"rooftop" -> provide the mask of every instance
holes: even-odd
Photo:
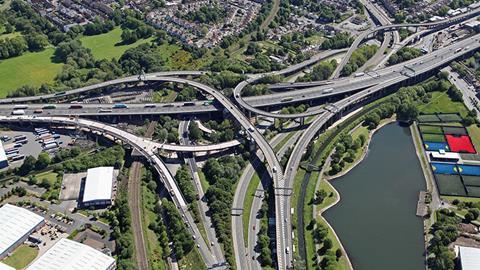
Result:
[[[115,259],[91,247],[65,238],[60,240],[44,254],[30,265],[26,270],[62,270],[66,269],[75,270],[91,269],[100,270],[113,269],[115,264]]]
[[[0,254],[2,254],[6,251],[19,240],[30,232],[41,223],[45,220],[43,217],[23,208],[8,204],[6,204],[0,208],[0,229]]]
[[[8,159],[7,158],[3,145],[3,144],[0,140],[0,161],[4,161]]]
[[[112,191],[114,167],[97,167],[95,168],[88,169],[86,178],[83,198],[83,202],[87,202],[99,200],[110,200],[112,197]]]
[[[0,263],[0,270],[15,270],[15,268],[9,266],[1,262]]]
[[[464,270],[476,270],[480,269],[480,249],[478,248],[467,247],[459,246],[459,253],[461,264],[461,269]]]

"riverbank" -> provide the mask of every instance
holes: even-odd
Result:
[[[384,126],[397,121],[395,116],[392,117],[387,119],[382,120],[378,126],[374,129],[373,130],[369,130],[369,134],[366,141],[364,146],[360,149],[360,156],[356,157],[356,158],[353,163],[350,164],[337,174],[330,176],[326,176],[325,180],[330,181],[343,176],[350,172],[353,169],[363,161],[368,154],[368,150],[370,145],[371,140],[374,134]],[[349,133],[353,133],[357,128],[361,128],[361,124],[355,128]]]

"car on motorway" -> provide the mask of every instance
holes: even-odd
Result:
[[[25,111],[24,110],[20,110],[16,109],[18,110],[14,110],[10,113],[13,115],[18,115],[16,116],[21,115],[25,115]]]
[[[121,103],[118,103],[114,104],[112,108],[115,109],[128,109],[128,106],[125,104]]]
[[[48,109],[46,110],[51,109],[56,109],[57,106],[52,104],[48,105],[46,105],[41,108],[44,109]]]
[[[254,132],[255,130],[253,126],[251,124],[248,128],[248,129],[250,132]]]
[[[21,109],[28,109],[28,105],[22,104],[18,105],[14,105],[14,110]]]
[[[102,108],[98,111],[101,113],[113,112],[112,111],[112,109],[108,109]]]
[[[81,105],[77,104],[73,104],[71,105],[70,105],[69,109],[81,109],[84,107]]]
[[[166,104],[164,105],[162,106],[164,107],[174,107],[174,104]]]
[[[154,104],[146,104],[145,103],[144,108],[156,108],[156,105]]]
[[[38,109],[34,110],[34,112],[35,114],[39,114],[43,113],[43,109]]]

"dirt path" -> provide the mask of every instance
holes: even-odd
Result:
[[[143,232],[142,223],[142,213],[141,192],[142,170],[143,164],[138,161],[134,161],[130,169],[128,185],[128,189],[129,207],[131,212],[132,222],[132,229],[134,238],[135,250],[135,254],[137,266],[137,270],[149,270],[148,261],[148,257],[147,253],[145,240]],[[146,137],[151,137],[155,129],[157,122],[151,122],[147,129],[146,133]]]

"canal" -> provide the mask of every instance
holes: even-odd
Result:
[[[419,192],[425,189],[425,180],[418,160],[415,151],[409,129],[400,126],[395,122],[380,129],[373,137],[368,155],[362,162],[343,177],[333,180],[332,185],[340,192],[341,199],[339,203],[325,212],[324,216],[336,231],[352,262],[354,269],[361,270],[424,270],[423,246],[423,221],[415,215]]]

